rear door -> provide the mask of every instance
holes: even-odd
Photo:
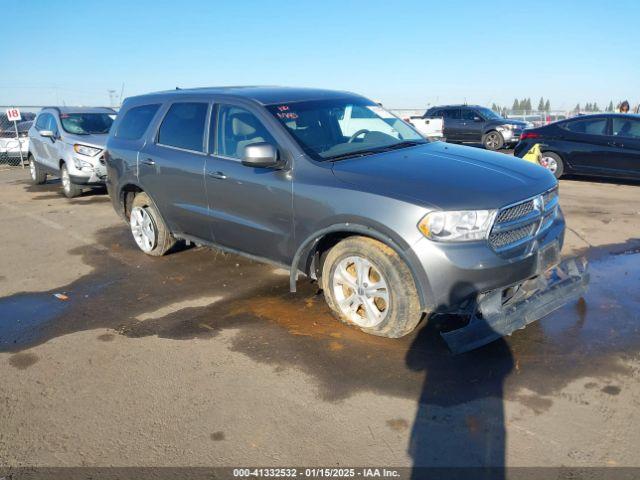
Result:
[[[211,117],[209,138],[211,155],[206,160],[206,186],[212,223],[213,235],[217,244],[236,250],[286,264],[290,263],[292,257],[293,239],[292,176],[288,169],[258,168],[243,165],[241,161],[245,147],[254,143],[267,142],[278,147],[278,142],[266,126],[266,115],[243,106],[231,104],[218,104]],[[280,148],[280,156],[284,153]]]
[[[458,108],[447,108],[443,109],[444,129],[445,136],[447,140],[458,141],[464,141],[464,135],[462,129],[461,110]]]
[[[617,175],[628,177],[640,178],[640,118],[634,118],[630,116],[615,116],[611,118],[611,126],[609,142],[614,151],[608,160],[609,167],[616,170]]]
[[[187,235],[205,240],[210,240],[209,216],[204,181],[204,171],[206,159],[205,147],[208,117],[210,103],[206,101],[182,101],[165,105],[162,119],[152,140],[141,149],[138,158],[138,172],[139,180],[146,192],[152,197],[172,232]]]
[[[608,135],[608,120],[606,116],[597,116],[584,118],[577,117],[558,125],[563,131],[563,148],[565,152],[565,159],[577,173],[600,175],[608,173],[611,169],[609,159],[614,150],[610,143],[610,139]]]

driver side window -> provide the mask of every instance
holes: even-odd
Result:
[[[215,135],[210,135],[210,143],[215,141],[215,145],[211,145],[210,151],[214,152],[218,155],[238,159],[242,159],[244,155],[244,149],[248,146],[256,143],[267,142],[277,147],[276,141],[256,116],[247,110],[243,108],[230,105],[219,105],[217,109],[216,122],[211,122],[212,130],[215,124]]]

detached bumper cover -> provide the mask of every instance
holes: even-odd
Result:
[[[478,348],[499,338],[508,335],[545,316],[566,304],[577,299],[586,292],[589,281],[586,260],[568,259],[542,275],[524,282],[508,302],[503,302],[503,290],[495,290],[484,294],[479,300],[468,324],[464,327],[441,334],[453,353],[458,354]]]

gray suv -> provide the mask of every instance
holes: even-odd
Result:
[[[80,194],[85,186],[104,185],[106,170],[103,153],[107,135],[116,115],[114,110],[106,108],[58,107],[48,107],[41,110],[29,131],[29,150],[28,157],[32,181],[37,184],[45,183],[48,174],[60,177],[64,193],[69,199]]]
[[[444,334],[453,351],[464,351],[490,341],[536,319],[570,300],[586,287],[586,274],[575,264],[563,275],[551,276],[548,271],[557,265],[566,227],[558,202],[557,180],[544,168],[496,153],[424,140],[413,128],[372,101],[352,93],[310,89],[258,87],[231,87],[168,91],[126,99],[106,143],[107,185],[114,208],[126,219],[139,249],[152,256],[164,255],[180,240],[218,248],[289,268],[292,292],[300,273],[319,281],[327,302],[339,320],[372,334],[390,337],[403,337],[416,327],[425,314],[437,312],[467,313],[468,326]],[[346,131],[347,110],[358,118],[358,131]]]

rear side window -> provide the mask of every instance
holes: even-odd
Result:
[[[175,147],[193,151],[204,152],[204,139],[205,125],[208,107],[208,103],[196,103],[186,102],[184,103],[174,103],[169,109],[163,120],[158,133],[157,143],[162,145]]]
[[[563,128],[572,132],[577,133],[596,135],[605,135],[606,124],[607,122],[606,118],[590,118],[592,119],[573,120],[566,122],[560,126]]]
[[[443,115],[445,119],[459,119],[461,118],[461,114],[460,109],[445,109],[447,110],[443,110]]]
[[[141,138],[147,129],[152,119],[159,108],[161,104],[150,104],[136,107],[129,109],[121,120],[115,135],[116,137],[129,140],[136,140]]]
[[[613,135],[619,137],[640,139],[640,119],[627,118],[619,117],[614,117],[612,127]]]

